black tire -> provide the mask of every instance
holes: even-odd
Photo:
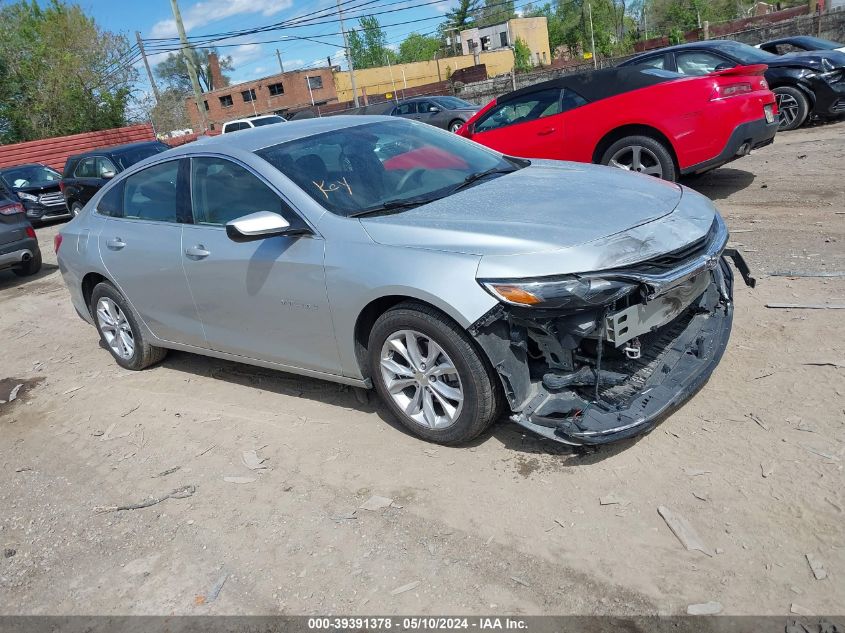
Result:
[[[604,165],[610,165],[613,158],[619,154],[625,154],[628,149],[632,150],[638,147],[646,150],[645,155],[651,154],[648,164],[643,160],[642,169],[650,169],[655,166],[659,168],[660,174],[653,173],[647,175],[653,175],[671,182],[676,181],[678,177],[677,170],[670,149],[666,147],[664,143],[652,137],[643,135],[635,135],[620,139],[607,148],[599,162]],[[646,172],[639,169],[635,169],[632,163],[632,171]],[[651,162],[653,156],[654,166]]]
[[[480,351],[464,330],[450,319],[432,307],[409,300],[400,304],[380,316],[374,325],[369,338],[368,350],[369,370],[377,392],[398,421],[414,435],[426,440],[440,444],[451,445],[466,443],[485,431],[498,417],[502,408],[501,386],[492,368]],[[446,428],[429,428],[411,419],[398,405],[388,391],[381,369],[381,356],[382,348],[389,337],[402,330],[413,330],[433,340],[452,361],[460,379],[464,400],[457,418]]]
[[[457,119],[450,122],[447,128],[450,132],[456,133],[459,128],[464,125],[465,121]]]
[[[37,250],[30,260],[12,269],[15,274],[21,277],[31,276],[36,274],[41,270],[42,264],[42,258],[40,250]]]
[[[782,111],[781,104],[789,103],[789,111],[794,113],[794,118],[790,120],[781,113],[781,121],[778,128],[779,131],[788,131],[796,129],[805,123],[808,117],[810,109],[809,100],[803,91],[797,88],[790,86],[780,86],[773,89],[777,102],[779,111]]]
[[[73,202],[70,208],[71,217],[76,218],[82,210],[84,205],[78,202]]]
[[[132,307],[114,286],[107,282],[101,282],[93,289],[90,308],[97,329],[104,347],[110,352],[117,363],[124,368],[132,370],[141,370],[161,361],[166,356],[167,350],[163,348],[152,346],[145,340],[143,331],[139,324],[139,319]],[[112,347],[101,325],[100,318],[97,313],[97,306],[102,298],[110,299],[119,309],[123,314],[129,326],[134,344],[133,353],[127,358],[120,356]]]

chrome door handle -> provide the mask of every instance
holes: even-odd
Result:
[[[126,244],[120,237],[116,237],[111,239],[106,242],[107,247],[111,250],[120,250],[124,248]]]
[[[551,134],[555,132],[555,128],[553,127],[538,132],[538,136],[542,136]]]
[[[206,250],[202,243],[197,245],[186,249],[185,254],[188,258],[196,260],[204,259],[210,255],[210,251]]]

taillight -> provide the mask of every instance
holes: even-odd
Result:
[[[31,226],[27,226],[26,230],[26,234],[29,238],[36,239],[36,234],[34,228]]]
[[[752,92],[752,84],[745,82],[740,83],[733,83],[725,85],[717,84],[711,97],[711,100],[720,99],[735,96]]]
[[[54,251],[57,255],[58,253],[63,240],[63,237],[61,233],[59,233],[54,236]]]
[[[0,204],[0,215],[8,216],[20,213],[25,213],[25,208],[21,203],[13,202],[6,203]]]

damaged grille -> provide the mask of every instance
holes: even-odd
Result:
[[[703,254],[716,236],[719,224],[715,218],[707,234],[695,241],[688,244],[681,248],[652,259],[644,261],[626,269],[627,272],[651,274],[659,274],[677,268]]]

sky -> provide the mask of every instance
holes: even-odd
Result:
[[[266,26],[325,10],[324,23],[240,36],[215,43],[221,54],[232,57],[234,70],[229,73],[233,84],[280,72],[275,50],[279,48],[285,71],[327,65],[326,57],[331,56],[334,64],[346,65],[342,53],[342,38],[336,17],[336,0],[179,0],[179,6],[188,36],[203,36]],[[389,47],[395,48],[408,34],[415,32],[427,34],[433,32],[456,0],[341,0],[347,30],[359,26],[357,17],[390,11],[376,16],[385,28]],[[134,44],[136,30],[145,39],[178,37],[169,0],[75,0],[103,29],[126,34]],[[156,52],[156,48],[173,47],[172,41],[157,45],[145,42],[152,67],[166,56],[168,52]],[[148,84],[143,67],[139,62],[138,67],[143,89]],[[317,41],[298,39],[309,36]]]

